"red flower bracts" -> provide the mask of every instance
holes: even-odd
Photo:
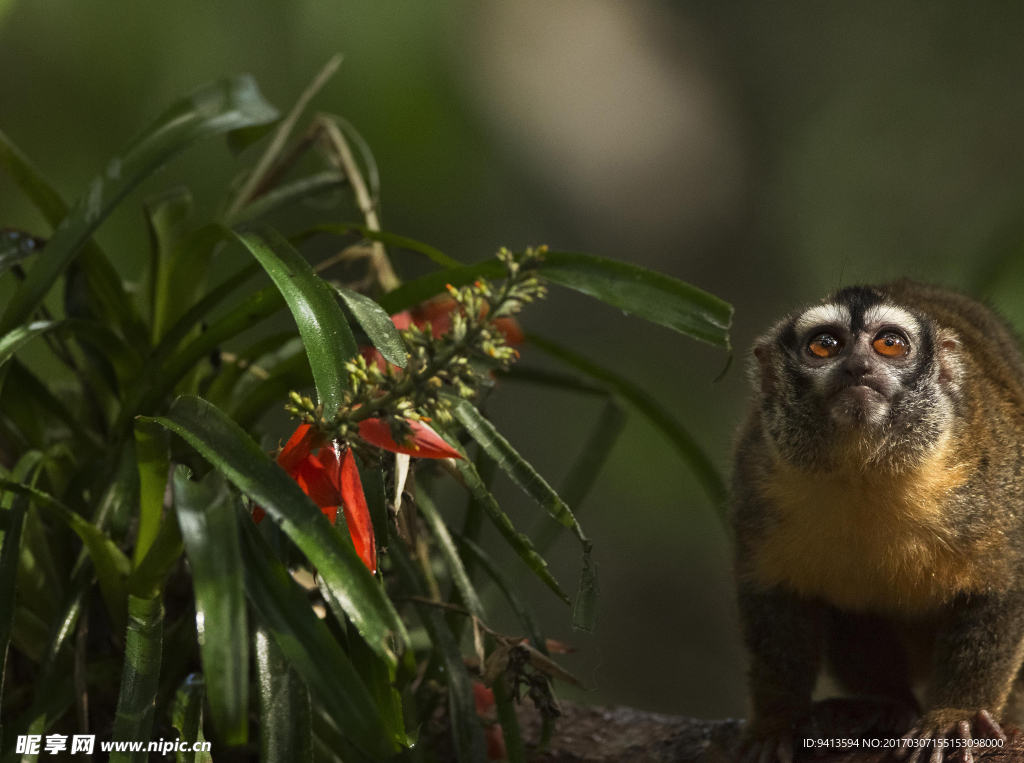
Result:
[[[477,715],[485,724],[485,734],[488,760],[503,760],[507,758],[507,751],[501,725],[496,722],[496,705],[493,690],[478,681],[474,681],[472,685],[475,707]]]
[[[403,443],[396,443],[387,422],[378,418],[369,418],[359,422],[359,434],[366,441],[387,451],[405,454],[416,457],[437,459],[448,458],[462,459],[462,455],[445,441],[430,427],[421,421],[406,420],[412,431]]]
[[[354,456],[350,448],[346,448],[340,458],[334,443],[324,442],[320,433],[308,424],[300,424],[278,456],[277,462],[326,515],[333,525],[336,521],[338,507],[342,508],[346,523],[356,551],[364,563],[372,572],[376,572],[376,548],[369,512]],[[253,521],[260,522],[266,513],[258,505],[253,512]],[[318,448],[319,452],[314,455],[312,451]]]
[[[355,548],[361,559],[372,572],[376,572],[376,548],[372,525],[355,458],[351,448],[345,448],[339,456],[337,444],[325,441],[321,433],[309,424],[300,424],[277,457],[277,462],[334,524],[340,506]],[[386,422],[376,417],[359,422],[359,435],[369,443],[388,451],[423,458],[462,458],[461,454],[447,443],[430,427],[421,421],[407,420],[412,432],[402,444],[396,443]],[[260,506],[254,506],[253,520],[259,523],[266,514]]]

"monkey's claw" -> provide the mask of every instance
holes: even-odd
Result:
[[[986,709],[976,711],[970,721],[971,711],[963,710],[937,710],[926,714],[912,731],[901,738],[902,744],[894,753],[895,759],[909,763],[943,763],[957,761],[964,763],[974,763],[973,749],[976,745],[975,740],[985,738],[1006,742],[1007,738],[1000,726]]]

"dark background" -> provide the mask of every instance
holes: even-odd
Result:
[[[637,382],[665,402],[727,471],[730,439],[745,406],[744,356],[754,336],[787,311],[840,285],[907,275],[969,289],[999,246],[1016,241],[1024,175],[1021,122],[1024,115],[1024,7],[1012,2],[654,2],[650,0],[489,0],[485,2],[198,0],[137,4],[103,0],[0,0],[0,125],[69,200],[80,195],[93,175],[175,97],[223,73],[252,72],[270,101],[285,111],[333,52],[344,52],[346,61],[312,106],[346,116],[370,142],[380,168],[383,228],[428,242],[466,262],[532,244],[608,255],[663,271],[713,292],[734,304],[737,364],[717,385],[726,354],[560,289],[522,317],[526,327],[554,336]],[[595,541],[604,595],[600,627],[593,637],[571,632],[568,611],[538,584],[529,591],[549,633],[582,648],[565,661],[593,690],[572,697],[710,717],[744,713],[743,661],[732,600],[727,539],[704,496],[662,436],[634,415],[607,468],[581,512],[581,522]],[[563,474],[600,409],[592,402],[507,383],[489,407],[498,426],[553,482]],[[214,214],[221,190],[242,167],[217,139],[193,148],[124,203],[97,235],[129,281],[139,279],[147,245],[140,200],[180,182],[192,186],[202,219]],[[0,222],[45,234],[48,227],[7,178],[0,175]],[[578,548],[566,537],[552,551],[553,569],[569,589],[578,575]],[[498,495],[522,528],[531,526],[536,510],[503,482]],[[1004,279],[998,301],[1018,313],[1015,281]],[[356,220],[348,204],[315,215]],[[445,510],[458,517],[460,497]],[[544,362],[528,350],[524,362]]]

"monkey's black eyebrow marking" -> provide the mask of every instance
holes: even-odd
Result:
[[[855,334],[864,329],[864,316],[867,310],[883,302],[885,298],[883,294],[873,288],[864,286],[851,286],[843,289],[836,293],[831,301],[845,306],[849,310],[851,317],[850,331]]]

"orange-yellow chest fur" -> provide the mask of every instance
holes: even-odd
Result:
[[[767,479],[766,492],[775,510],[773,521],[757,551],[752,571],[756,582],[764,586],[783,585],[807,596],[818,597],[844,608],[862,611],[927,612],[962,591],[977,590],[985,585],[966,548],[958,548],[948,522],[949,502],[952,491],[963,482],[963,467],[950,461],[948,447],[941,447],[920,466],[897,473],[865,473],[855,470],[809,475],[780,462]]]

